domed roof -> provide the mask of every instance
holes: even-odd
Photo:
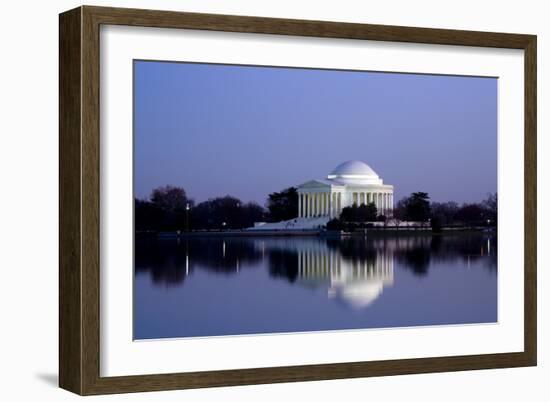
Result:
[[[377,177],[379,176],[364,162],[356,160],[352,160],[339,164],[330,174],[330,176],[341,176],[345,175]]]
[[[356,160],[350,160],[338,165],[327,177],[328,179],[350,184],[354,183],[361,184],[383,184],[374,170],[368,166],[365,162]]]

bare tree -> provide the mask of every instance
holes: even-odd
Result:
[[[162,210],[168,212],[173,212],[179,210],[183,210],[188,203],[192,203],[192,201],[188,199],[185,190],[182,188],[168,185],[163,187],[159,187],[153,190],[151,196],[151,202],[156,206]]]
[[[392,221],[398,231],[402,222],[406,220],[406,212],[407,198],[404,198],[399,201],[398,201],[393,210],[392,215]]]

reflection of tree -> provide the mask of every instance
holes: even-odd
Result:
[[[183,247],[178,247],[174,241],[173,244],[151,237],[145,237],[137,236],[135,240],[135,269],[136,273],[149,271],[152,279],[154,283],[176,284],[182,282],[185,277],[186,253]]]
[[[488,235],[481,232],[474,233],[460,234],[452,234],[439,236],[421,235],[403,237],[402,241],[398,240],[399,244],[394,253],[396,260],[420,276],[426,275],[430,266],[434,263],[438,263],[460,261],[465,264],[471,263],[486,257],[486,266],[491,270],[496,270],[497,257],[497,247],[496,236],[492,235]]]
[[[404,250],[396,254],[396,259],[405,266],[409,268],[417,275],[422,276],[427,274],[430,263],[430,251],[428,248],[420,247],[414,247],[409,249]]]
[[[289,282],[294,282],[298,275],[298,253],[293,250],[274,249],[268,252],[269,270],[270,275],[274,277],[282,277],[288,279]]]
[[[447,234],[439,236],[423,235],[385,235],[362,237],[334,238],[260,238],[209,236],[190,238],[182,240],[137,236],[135,247],[135,268],[137,273],[149,272],[154,283],[175,284],[183,282],[187,276],[197,269],[202,269],[221,274],[235,274],[248,267],[257,266],[264,257],[267,261],[269,272],[272,277],[282,278],[294,283],[300,275],[299,270],[304,258],[314,256],[307,263],[317,272],[330,272],[335,263],[359,268],[358,275],[364,275],[361,270],[365,269],[369,272],[384,261],[395,260],[418,276],[425,276],[430,268],[436,263],[459,261],[466,265],[485,258],[483,266],[494,272],[497,268],[497,247],[496,236],[480,232],[466,234]]]
[[[376,248],[373,243],[372,240],[361,237],[346,237],[348,238],[336,239],[327,239],[327,245],[330,249],[335,250],[346,260],[358,262],[365,262],[368,260],[374,260],[376,257]]]
[[[236,273],[238,269],[250,266],[261,259],[261,255],[247,238],[229,238],[215,237],[193,238],[184,240],[170,239],[159,239],[152,237],[143,237],[137,236],[135,244],[135,272],[150,272],[153,281],[157,283],[176,284],[184,281],[186,276],[198,267],[212,271],[227,274]]]

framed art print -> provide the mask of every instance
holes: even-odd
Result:
[[[85,6],[60,14],[60,386],[81,395],[524,366],[536,365],[536,36],[527,35],[94,7]]]

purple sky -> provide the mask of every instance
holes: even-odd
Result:
[[[488,192],[497,192],[497,78],[486,78],[240,66],[134,61],[135,196],[146,199],[154,187],[169,184],[183,187],[198,203],[212,197],[229,194],[246,201],[255,201],[263,205],[269,193],[316,178],[323,178],[339,163],[352,159],[362,160],[369,164],[387,184],[394,184],[396,201],[414,191],[427,191],[434,201],[474,202],[484,199]]]

